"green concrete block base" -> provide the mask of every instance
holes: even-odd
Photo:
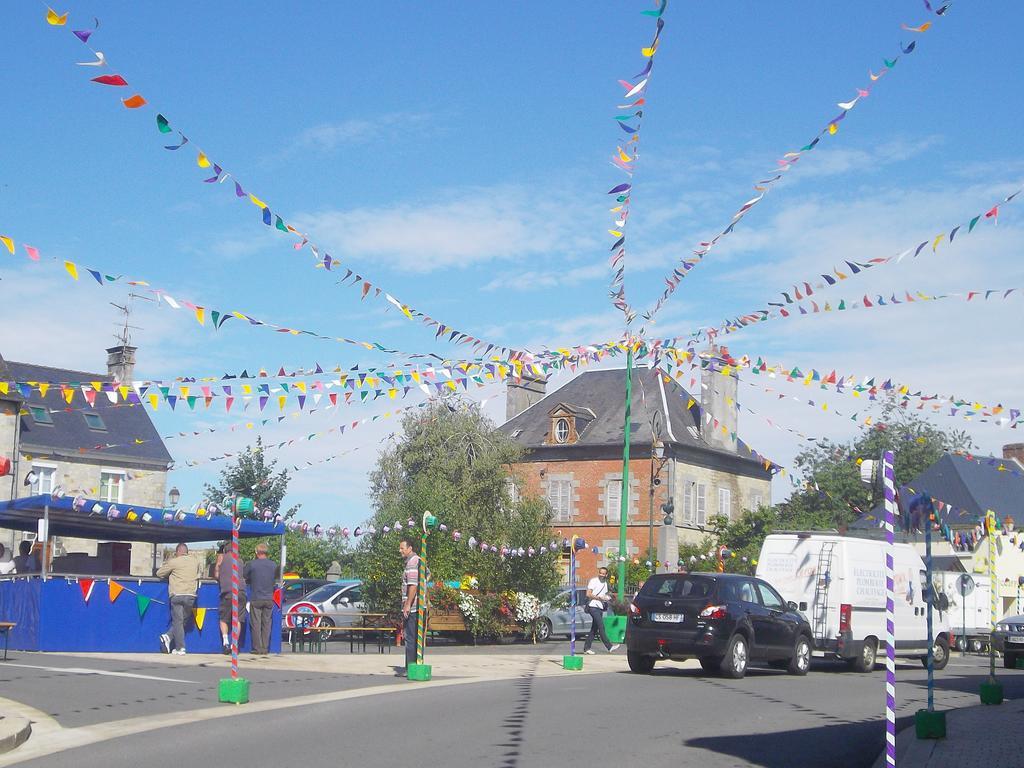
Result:
[[[997,682],[987,683],[989,682],[982,682],[980,688],[980,697],[982,704],[991,705],[1000,705],[1003,701],[1003,688],[1001,684]]]
[[[226,703],[243,704],[249,702],[249,696],[250,680],[243,678],[225,678],[219,680],[219,702]]]
[[[579,671],[583,669],[583,664],[584,660],[582,656],[567,655],[563,657],[563,669],[570,670]]]
[[[915,713],[915,728],[917,739],[940,739],[946,737],[946,713],[943,711],[929,711],[925,709],[919,710]]]
[[[625,640],[627,616],[604,616],[604,625],[609,641],[614,644],[620,644]]]
[[[407,666],[407,679],[415,681],[429,681],[432,677],[432,669],[431,665],[414,663]]]

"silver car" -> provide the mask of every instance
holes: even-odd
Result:
[[[550,601],[541,606],[541,615],[538,623],[536,636],[538,641],[544,641],[556,636],[569,636],[571,631],[570,590],[566,588],[561,591]],[[592,621],[590,616],[586,611],[586,587],[577,587],[576,624],[577,638],[590,632]]]
[[[282,617],[282,624],[285,632],[305,626],[332,627],[351,626],[358,621],[358,614],[363,612],[362,581],[345,580],[320,586],[294,603],[286,607]]]

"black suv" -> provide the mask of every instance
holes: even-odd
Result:
[[[725,677],[742,678],[749,661],[761,660],[797,675],[807,674],[810,664],[812,632],[808,622],[792,602],[787,604],[773,587],[760,579],[738,574],[681,573],[654,575],[646,581],[630,605],[626,636],[628,662],[631,672],[650,673],[658,659],[682,660],[697,657],[705,671],[719,670]]]

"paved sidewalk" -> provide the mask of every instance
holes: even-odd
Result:
[[[947,738],[939,740],[918,740],[913,725],[897,734],[897,768],[998,768],[1024,765],[1024,700],[1014,700],[995,707],[980,705],[950,710],[946,714]],[[884,754],[875,762],[875,768],[885,768]]]

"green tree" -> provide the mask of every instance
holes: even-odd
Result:
[[[281,504],[287,492],[289,477],[286,470],[275,472],[277,461],[266,461],[262,438],[258,436],[255,448],[249,446],[230,464],[221,472],[220,481],[215,485],[205,484],[205,493],[208,498],[218,504],[223,504],[225,498],[234,495],[252,498],[258,510],[280,513],[284,519],[291,519],[297,512],[302,504],[294,505],[285,510],[281,510]]]
[[[848,443],[823,441],[800,452],[794,462],[803,483],[776,510],[782,527],[811,529],[832,528],[847,524],[882,501],[878,486],[871,487],[861,482],[857,459],[880,459],[886,449],[894,452],[894,472],[897,485],[908,483],[947,452],[971,450],[974,444],[966,432],[959,430],[945,431],[908,408],[908,401],[890,395],[881,404],[881,411],[874,424],[864,427],[858,438]]]
[[[281,506],[286,495],[290,478],[286,470],[276,471],[277,461],[267,461],[262,441],[259,437],[255,447],[249,446],[230,464],[222,471],[218,485],[205,485],[205,494],[211,500],[221,505],[228,496],[246,496],[253,499],[258,510],[281,514],[287,521],[295,516],[302,504],[295,504],[282,511]],[[354,553],[345,541],[307,536],[299,531],[288,531],[285,535],[287,550],[286,568],[308,578],[323,578],[332,561],[337,560],[342,567],[342,575],[353,576],[355,571]],[[240,556],[247,561],[254,558],[257,539],[244,539],[240,544]],[[278,542],[270,541],[270,556],[276,560]]]
[[[557,554],[504,558],[467,546],[470,535],[494,545],[533,546],[537,551],[551,540],[551,510],[542,499],[529,496],[513,499],[509,482],[513,466],[523,458],[523,449],[484,417],[476,404],[449,397],[405,415],[401,434],[381,454],[370,476],[374,514],[371,522],[379,531],[398,522],[406,529],[408,519],[415,521],[410,533],[418,548],[419,522],[427,509],[449,528],[447,534],[433,533],[429,540],[429,567],[435,581],[460,580],[466,573],[477,577],[481,591],[494,592],[513,589],[546,596],[558,582]],[[359,571],[368,583],[367,594],[374,607],[390,607],[399,597],[402,564],[397,549],[398,535],[379,535],[365,538],[359,551]],[[462,540],[456,543],[451,533],[462,532]]]

